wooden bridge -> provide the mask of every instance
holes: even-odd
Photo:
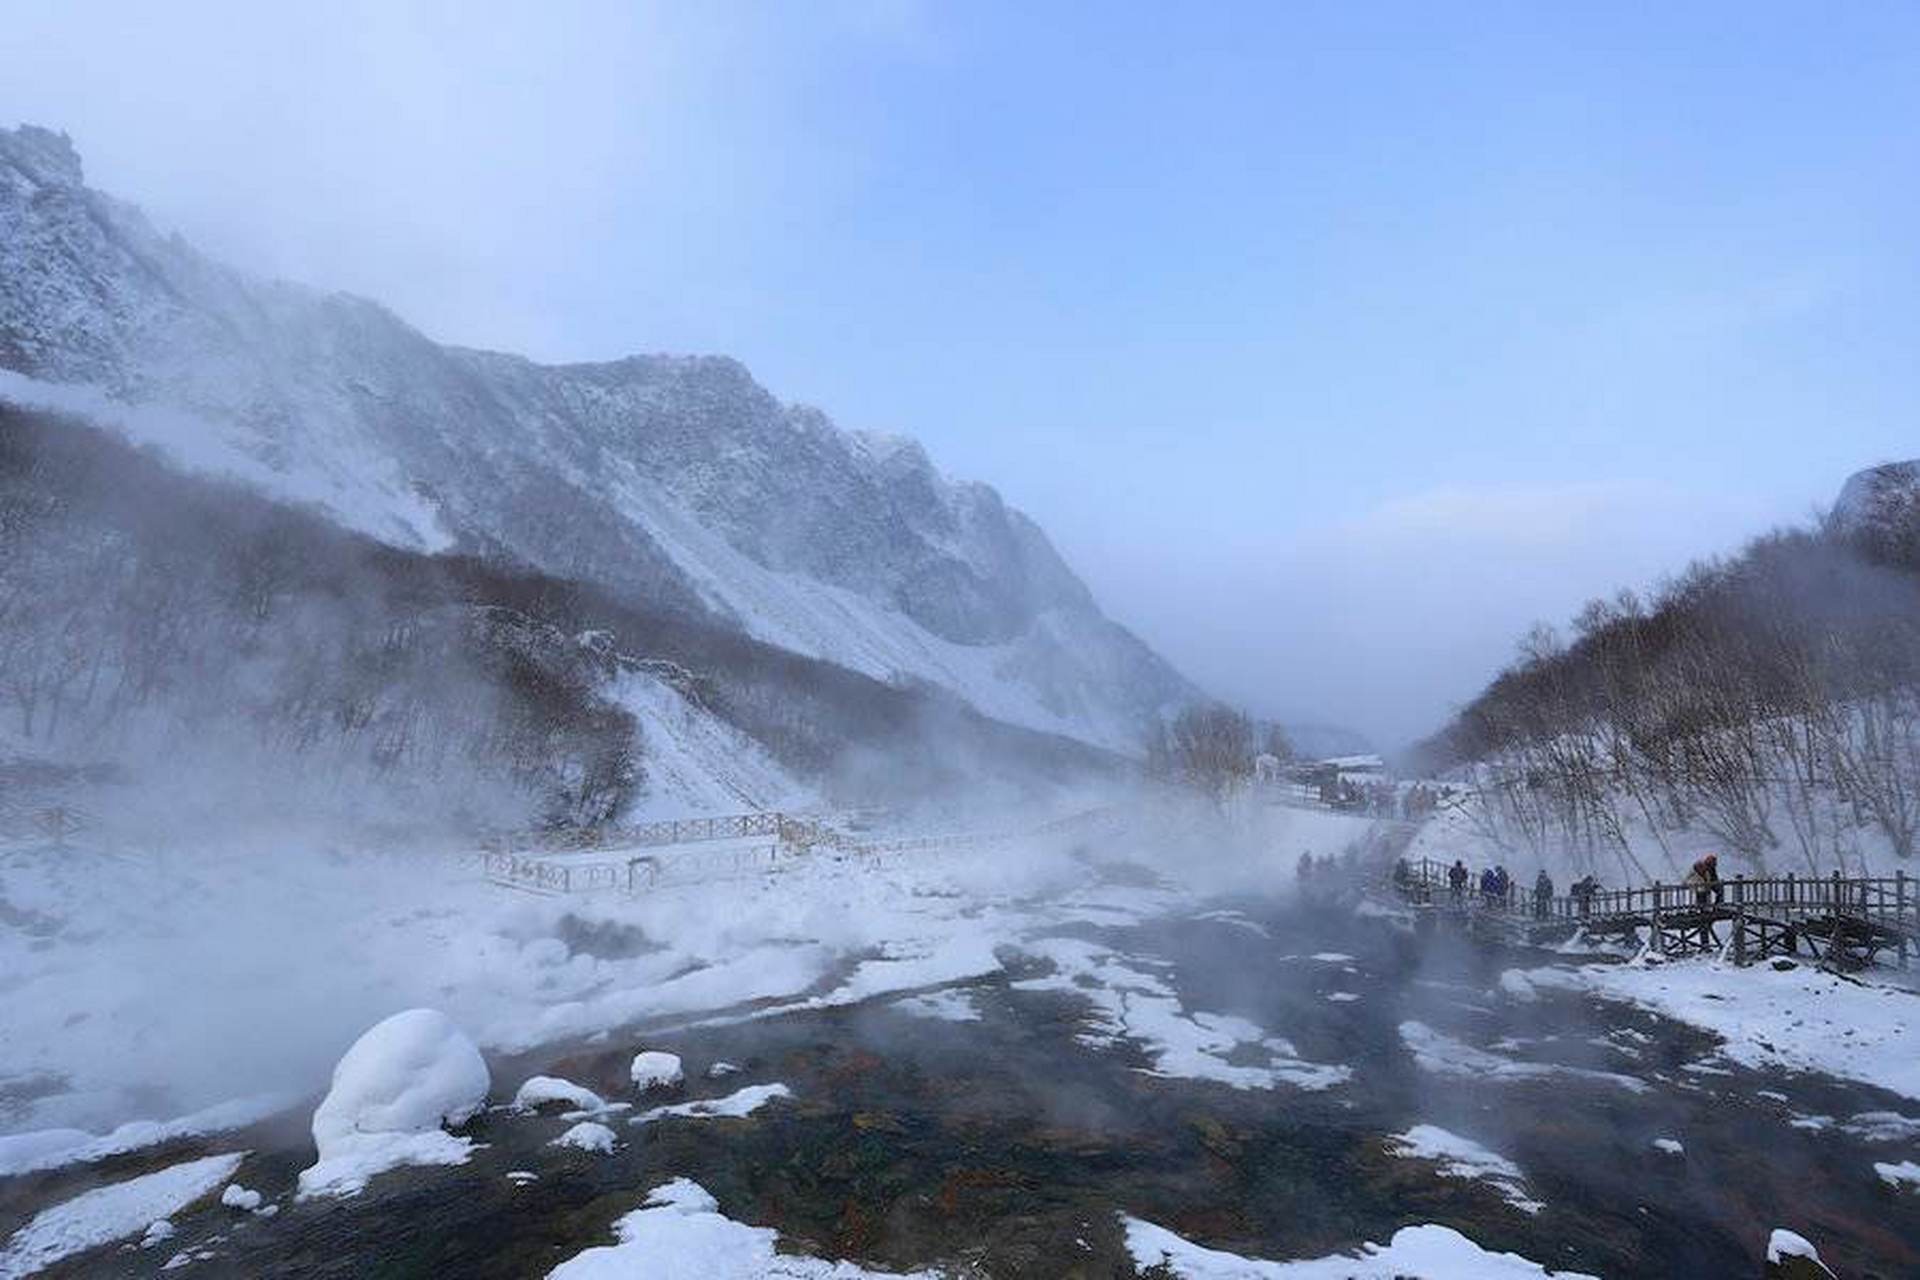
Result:
[[[1457,895],[1447,882],[1448,863],[1423,858],[1389,881],[1389,890],[1415,907],[1461,921],[1470,931],[1555,943],[1577,936],[1593,942],[1617,942],[1672,958],[1700,954],[1726,955],[1743,965],[1774,956],[1808,955],[1828,968],[1857,969],[1890,958],[1904,968],[1920,945],[1920,886],[1902,871],[1891,877],[1746,877],[1742,875],[1704,887],[1656,882],[1646,886],[1539,898],[1523,886],[1513,884],[1501,898],[1484,895],[1476,872]]]
[[[765,811],[593,829],[502,833],[483,843],[486,877],[505,886],[547,895],[622,891],[634,893],[669,885],[724,880],[773,871],[815,852],[875,861],[890,857],[964,848],[978,848],[1076,831],[1089,833],[1122,819],[1120,809],[1109,807],[1079,812],[1029,827],[880,839],[861,838],[822,819]]]

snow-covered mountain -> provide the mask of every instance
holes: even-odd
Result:
[[[550,573],[597,583],[654,607],[717,620],[775,645],[882,678],[941,686],[1000,720],[1130,749],[1147,719],[1194,691],[1130,632],[1108,620],[1038,528],[986,486],[946,481],[915,443],[843,432],[816,410],[781,403],[729,358],[640,356],[611,363],[545,366],[515,356],[438,345],[372,301],[248,277],[157,231],[137,209],[85,187],[79,158],[64,135],[29,126],[0,134],[0,396],[83,412],[194,467],[236,474],[274,494],[321,506],[341,523],[404,547],[510,556]]]

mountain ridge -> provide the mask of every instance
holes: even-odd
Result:
[[[155,229],[137,208],[86,187],[80,158],[64,135],[25,125],[0,139],[0,362],[9,396],[74,410],[74,384],[97,392],[93,410],[133,437],[159,441],[192,465],[240,471],[265,488],[323,506],[341,523],[412,548],[497,555],[634,594],[655,606],[720,621],[756,638],[880,678],[945,688],[997,719],[1132,750],[1145,724],[1198,692],[1132,633],[1107,618],[1037,525],[986,485],[943,477],[919,445],[841,430],[820,410],[779,401],[730,356],[638,355],[601,363],[541,364],[517,355],[435,343],[378,302],[285,282],[256,280]]]

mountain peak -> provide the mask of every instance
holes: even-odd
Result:
[[[0,129],[0,161],[12,164],[41,186],[81,187],[84,181],[81,157],[67,134],[31,124],[22,124],[13,130]]]

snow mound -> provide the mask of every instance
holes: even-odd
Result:
[[[1679,1140],[1666,1137],[1653,1139],[1652,1146],[1665,1154],[1678,1156],[1684,1154],[1684,1146]]]
[[[554,1140],[550,1145],[573,1148],[599,1154],[609,1154],[615,1145],[615,1132],[603,1124],[590,1121],[584,1121],[575,1124]]]
[[[462,1124],[482,1108],[491,1085],[490,1074],[474,1043],[440,1011],[420,1008],[392,1015],[363,1034],[336,1064],[330,1091],[315,1113],[311,1124],[319,1160],[300,1175],[301,1196],[357,1194],[374,1174],[405,1164],[453,1164],[465,1162],[472,1144],[444,1133],[441,1126]]]
[[[205,1157],[92,1190],[40,1212],[13,1236],[0,1254],[0,1279],[13,1280],[45,1269],[59,1260],[144,1231],[157,1243],[172,1231],[156,1232],[157,1223],[204,1196],[229,1179],[243,1160],[245,1153]]]
[[[685,1078],[681,1060],[678,1055],[661,1051],[643,1051],[635,1056],[630,1067],[630,1077],[635,1087],[643,1091],[657,1088],[670,1088],[682,1084]]]
[[[221,1197],[222,1205],[251,1212],[259,1209],[263,1201],[262,1194],[256,1190],[250,1189],[236,1183],[230,1183],[223,1191]]]
[[[1165,1229],[1139,1219],[1124,1218],[1127,1247],[1139,1269],[1163,1265],[1187,1280],[1392,1280],[1416,1276],[1424,1280],[1519,1280],[1530,1277],[1557,1276],[1570,1280],[1596,1280],[1580,1273],[1553,1271],[1517,1254],[1489,1252],[1455,1230],[1434,1223],[1398,1229],[1387,1245],[1364,1243],[1356,1254],[1292,1261],[1274,1261],[1250,1258],[1197,1245]]]
[[[532,1111],[549,1104],[563,1104],[573,1111],[592,1112],[605,1111],[607,1104],[598,1094],[562,1078],[539,1075],[530,1078],[521,1085],[511,1104],[514,1110]]]
[[[777,1232],[733,1221],[719,1213],[717,1201],[699,1185],[682,1177],[651,1191],[644,1206],[615,1222],[616,1245],[589,1248],[549,1272],[549,1280],[624,1280],[643,1275],[653,1280],[855,1280],[895,1275],[862,1269],[852,1264],[776,1252]],[[934,1280],[930,1273],[914,1273],[921,1280]]]

